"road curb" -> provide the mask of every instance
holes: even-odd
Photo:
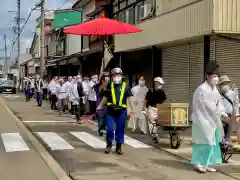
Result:
[[[0,99],[0,103],[2,103],[2,104],[11,117],[15,120],[16,123],[22,130],[39,153],[42,158],[52,171],[54,173],[58,180],[72,180],[62,168],[50,154],[37,139],[28,129],[23,123],[12,111],[8,106],[5,101],[1,96]]]

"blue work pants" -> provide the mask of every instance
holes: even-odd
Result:
[[[100,130],[105,130],[106,126],[106,118],[105,113],[106,115],[105,110],[99,110],[98,112],[97,110],[97,114],[98,126],[98,132],[102,131]]]
[[[115,140],[117,143],[124,144],[124,140],[125,126],[127,116],[127,112],[126,110],[122,110],[122,112],[115,115],[114,113],[109,113],[109,111],[106,112],[106,118],[107,134],[106,138],[107,142],[108,145],[112,145],[112,143],[114,139],[114,134],[115,136]],[[115,135],[114,132],[114,128],[115,130]],[[115,125],[116,122],[116,127]]]
[[[41,92],[36,92],[36,99],[38,106],[41,106],[42,104],[42,97]]]

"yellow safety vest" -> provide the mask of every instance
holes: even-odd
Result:
[[[128,107],[127,106],[127,105],[122,103],[124,95],[126,88],[126,84],[124,81],[122,84],[120,97],[119,102],[119,104],[118,105],[124,108]],[[108,102],[107,105],[108,106],[113,105],[117,105],[116,96],[114,85],[113,81],[111,84],[111,89],[112,103]]]

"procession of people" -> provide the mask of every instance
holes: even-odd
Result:
[[[149,136],[150,129],[156,131],[152,126],[155,121],[160,118],[158,113],[157,104],[161,104],[167,101],[167,96],[163,88],[165,82],[160,76],[153,79],[154,84],[153,89],[147,87],[144,76],[140,76],[138,84],[131,88],[124,78],[124,74],[120,68],[115,68],[110,72],[104,72],[99,75],[95,74],[90,77],[80,75],[65,77],[53,77],[50,81],[41,79],[38,75],[34,78],[31,77],[25,78],[25,91],[26,101],[35,98],[38,106],[42,107],[42,100],[49,100],[51,109],[58,110],[60,115],[64,113],[71,113],[78,124],[85,123],[87,119],[96,119],[98,126],[98,135],[103,137],[106,133],[106,145],[105,154],[111,153],[114,139],[116,142],[116,154],[123,155],[122,143],[124,145],[124,135],[126,131],[125,127],[131,128],[133,133],[138,132]],[[208,65],[206,71],[205,81],[197,88],[193,97],[191,117],[192,125],[192,163],[198,172],[204,173],[217,171],[212,166],[223,162],[221,148],[221,144],[228,144],[233,124],[239,116],[239,102],[237,92],[231,89],[230,85],[231,81],[228,76],[220,76],[216,62],[211,61]],[[152,133],[151,138],[157,142],[159,137],[157,133]]]

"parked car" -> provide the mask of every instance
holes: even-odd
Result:
[[[12,94],[16,94],[16,86],[13,80],[1,80],[0,85],[0,93],[5,92],[11,92]]]

